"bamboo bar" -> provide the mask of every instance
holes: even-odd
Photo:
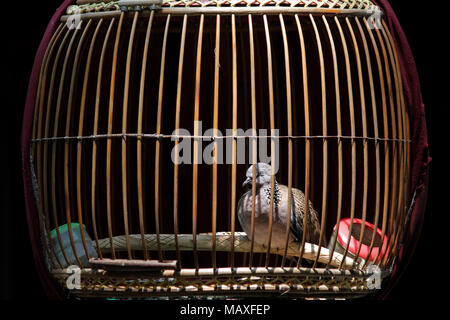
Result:
[[[139,12],[135,12],[132,27],[130,32],[128,50],[127,55],[125,77],[124,90],[122,120],[122,133],[127,133],[128,108],[130,75],[131,59],[132,59],[133,47],[137,21],[139,16]],[[122,141],[122,191],[123,213],[125,235],[127,239],[128,249],[128,256],[130,260],[133,258],[131,248],[129,245],[128,237],[129,233],[128,208],[128,197],[127,160],[127,141],[125,137]]]
[[[100,107],[100,96],[102,89],[102,79],[104,63],[105,55],[108,42],[113,27],[116,19],[112,19],[107,30],[104,40],[100,57],[98,73],[97,77],[96,96],[95,108],[94,115],[94,122],[93,133],[95,136],[98,132],[98,128]],[[97,153],[97,141],[93,139],[92,156],[92,165],[91,186],[92,184],[91,193],[91,211],[92,221],[94,233],[94,237],[97,244],[99,258],[103,257],[98,245],[98,236],[96,216],[96,191]]]
[[[390,213],[389,225],[388,232],[388,247],[387,249],[381,258],[380,263],[383,263],[383,260],[388,256],[387,254],[391,249],[393,245],[393,241],[395,236],[395,221],[396,211],[395,206],[396,200],[398,196],[398,178],[397,180],[399,174],[398,169],[398,147],[396,143],[393,143],[392,146],[393,149],[392,154],[392,159],[393,167],[391,177],[392,175],[392,183],[393,187],[391,190]],[[391,135],[393,138],[397,138],[397,128],[395,108],[396,108],[398,101],[394,102],[393,98],[394,94],[394,87],[396,84],[395,70],[392,70],[394,77],[394,84],[392,84],[391,74],[391,69],[389,65],[390,59],[386,61],[388,84],[389,82],[389,93],[391,101],[390,107],[391,119]],[[392,54],[390,51],[390,47],[386,38],[385,32],[382,28],[381,31],[385,45],[389,56],[392,60]]]
[[[49,137],[50,125],[52,99],[56,75],[56,71],[63,48],[71,32],[70,30],[66,32],[57,52],[52,70],[52,76],[50,82],[48,98],[47,103],[47,108],[45,124],[45,128],[44,137]],[[48,143],[44,143],[43,160],[43,178],[44,176],[43,185],[43,193],[49,196],[44,203],[44,208],[48,213],[50,209],[50,203],[48,202],[52,202],[52,213],[55,225],[59,226],[56,206],[54,201],[51,201],[50,198],[54,199],[55,198],[50,196],[55,193],[49,193],[48,180],[48,161],[47,159],[49,154],[48,151]],[[57,239],[62,253],[67,265],[69,265],[69,262],[63,246],[59,228],[56,228]]]
[[[256,103],[255,72],[255,62],[254,41],[253,28],[252,17],[249,13],[248,17],[249,29],[250,55],[250,62],[251,94],[252,128],[252,132],[253,136],[257,136]],[[252,147],[252,163],[253,167],[252,178],[252,205],[251,228],[251,244],[249,260],[249,267],[251,268],[253,265],[253,251],[255,232],[255,221],[256,199],[256,180],[257,166],[256,168],[257,160],[257,143],[256,139],[251,139]]]
[[[321,226],[320,234],[319,239],[319,252],[317,257],[313,264],[313,268],[316,268],[320,254],[321,246],[323,240],[325,236],[325,228],[327,212],[328,180],[328,142],[325,138],[323,141],[323,180],[322,195]],[[316,38],[319,55],[319,59],[321,71],[321,82],[322,104],[322,131],[324,136],[328,136],[327,117],[327,97],[326,93],[325,66],[322,45],[319,32],[314,18],[311,14],[310,17]]]
[[[353,90],[352,79],[350,62],[348,49],[347,44],[343,30],[339,21],[336,17],[335,20],[338,27],[344,50],[346,69],[348,88],[349,102],[350,116],[351,132],[351,136],[355,136],[355,112],[353,96]],[[349,235],[353,234],[352,233],[353,227],[353,222],[355,213],[356,189],[356,146],[353,138],[351,141],[352,148],[351,153],[352,162],[351,187],[351,197],[350,218],[351,220],[349,228]],[[345,250],[344,257],[347,257],[351,237],[349,236]],[[353,31],[347,17],[346,20],[347,24],[353,36]]]
[[[237,276],[241,280],[246,280],[250,277],[255,276],[275,278],[278,277],[290,277],[295,278],[304,275],[311,279],[319,278],[323,279],[332,278],[339,280],[350,278],[350,279],[360,277],[368,278],[372,274],[366,271],[354,270],[323,269],[323,268],[312,269],[308,268],[283,268],[275,267],[266,268],[262,267],[256,268],[241,267],[237,268],[204,268],[199,270],[191,269],[174,270],[172,261],[169,261],[159,264],[165,266],[158,269],[163,271],[157,275],[149,269],[149,272],[141,271],[139,275],[153,277],[176,278],[180,280],[185,280],[194,277],[201,280],[206,278],[217,277],[236,278]],[[114,273],[108,274],[107,270],[96,268],[86,268],[81,270],[81,276],[85,279],[100,277],[110,278],[114,277]],[[57,278],[65,278],[74,273],[67,269],[58,269],[53,272]],[[158,264],[152,263],[145,264],[145,261],[140,261],[135,264],[151,268]],[[107,260],[105,264],[116,265],[115,260]],[[126,265],[132,267],[128,260],[121,260]],[[93,258],[91,261],[95,264],[97,261]]]
[[[124,16],[122,12],[119,22],[116,34],[111,71],[110,93],[109,100],[108,123],[108,134],[112,133],[114,109],[115,84],[116,78],[117,60],[118,50],[122,28]],[[115,259],[116,257],[114,247],[112,243],[112,233],[113,235],[112,218],[111,213],[112,213],[111,176],[111,151],[112,145],[111,140],[107,140],[106,165],[106,184],[107,206],[107,215],[108,231],[109,237],[111,241],[112,251],[112,258]]]
[[[364,83],[362,71],[362,67],[360,51],[355,34],[349,20],[346,20],[350,28],[354,48],[356,55],[358,75],[360,92],[361,110],[363,136],[368,137],[367,125],[366,100],[364,90]],[[358,248],[355,257],[356,261],[358,259],[360,252],[362,243],[366,229],[367,208],[368,186],[368,174],[369,176],[368,167],[369,166],[368,159],[368,149],[367,140],[363,140],[364,176],[363,195],[361,226]],[[371,68],[366,38],[358,21],[356,19],[362,40],[368,69]],[[369,73],[370,82],[372,74],[370,69]],[[371,88],[373,87],[373,83],[371,82]]]
[[[290,71],[289,50],[287,36],[283,17],[280,13],[279,18],[283,40],[285,69],[286,93],[287,119],[288,135],[292,135],[292,111],[291,88]],[[292,141],[290,138],[288,141],[288,208],[288,212],[292,212],[292,181],[293,163],[292,154],[293,148]],[[287,222],[285,234],[285,246],[282,260],[281,267],[284,267],[286,262],[290,232],[291,219],[287,219],[286,223]]]
[[[270,122],[271,134],[273,134],[273,130],[275,130],[275,121],[274,102],[273,79],[272,54],[269,26],[266,15],[263,16],[265,30],[266,44],[267,48],[268,74],[268,85],[270,116]],[[271,141],[271,184],[270,203],[269,210],[270,214],[269,217],[267,246],[266,256],[265,267],[268,267],[270,256],[272,234],[273,222],[274,203],[275,181],[275,167],[276,163],[275,146],[275,142],[272,136]]]
[[[363,20],[370,37],[372,46],[374,50],[377,63],[378,74],[380,81],[380,86],[382,101],[382,105],[386,107],[386,100],[384,79],[380,55],[379,49],[373,34],[372,30],[369,26],[365,17]],[[376,189],[375,210],[375,214],[374,229],[377,230],[378,229],[380,210],[380,190],[381,182],[380,173],[381,169],[380,164],[380,148],[379,143],[377,140],[375,153],[376,161]],[[377,112],[377,104],[376,97],[374,91],[373,74],[371,66],[369,72],[370,83],[372,100],[372,109],[373,117],[374,135],[379,137],[379,130]],[[372,235],[367,256],[370,257],[372,252],[376,236],[376,232],[373,232]],[[367,258],[366,263],[370,260]],[[359,20],[357,19],[357,20],[359,24]]]
[[[147,73],[147,69],[148,51],[150,39],[154,16],[154,11],[150,16],[148,21],[144,47],[143,53],[141,73],[140,84],[139,98],[138,117],[137,130],[138,134],[142,134],[143,122],[144,101],[145,93],[145,82]],[[139,220],[139,224],[144,254],[145,261],[151,258],[150,257],[144,240],[145,230],[144,220],[143,185],[142,177],[143,173],[142,166],[142,139],[137,139],[137,180],[138,202]]]
[[[384,239],[386,232],[388,221],[389,204],[389,200],[390,174],[391,176],[390,167],[390,161],[389,163],[390,155],[389,144],[385,141],[385,158],[384,162],[385,168],[385,177],[383,208],[383,212],[382,233],[381,238]],[[391,80],[389,70],[387,53],[385,45],[378,29],[376,29],[377,38],[382,52],[384,64],[386,75],[386,84],[388,88],[389,104],[393,105],[392,94]],[[385,138],[389,137],[388,114],[387,103],[383,103],[383,120],[384,134]],[[381,254],[382,250],[379,250],[378,254],[374,260],[374,263],[380,266],[381,262],[380,257],[382,260]]]
[[[215,44],[214,87],[214,109],[213,122],[214,134],[216,137],[218,128],[219,106],[219,83],[220,61],[220,15],[217,15],[216,20],[216,40]],[[212,193],[212,264],[213,268],[217,268],[216,253],[216,243],[217,221],[217,153],[217,141],[218,140],[214,139],[213,164],[213,175],[212,182],[213,186]]]
[[[335,267],[339,267],[352,270],[365,262],[361,259],[356,263],[352,258],[348,257],[344,258],[342,254],[334,253],[331,259],[331,265]],[[251,241],[244,232],[236,232],[234,236],[234,248],[235,252],[249,252],[251,249]],[[230,252],[231,233],[227,232],[219,232],[216,234],[217,244],[216,251]],[[196,234],[197,240],[196,245],[197,251],[211,251],[212,247],[212,234]],[[184,251],[193,251],[194,247],[193,234],[178,234],[179,250]],[[162,249],[166,251],[175,251],[174,234],[161,234],[160,236]],[[305,243],[304,248],[304,258],[314,262],[319,250],[316,244]],[[146,234],[145,239],[148,250],[158,250],[157,238],[155,234]],[[118,251],[127,251],[126,241],[124,236],[117,236],[113,238],[115,249]],[[301,243],[296,242],[289,243],[287,252],[288,256],[299,256]],[[141,235],[130,235],[130,240],[133,250],[142,250]],[[321,263],[327,263],[330,258],[328,248],[322,248],[318,261]],[[110,252],[110,243],[108,238],[98,241],[103,252]],[[266,252],[266,248],[255,243],[253,249],[255,253],[262,253]],[[272,247],[271,254],[284,255],[284,248],[278,250]],[[200,271],[201,269],[195,268]]]
[[[165,29],[163,39],[162,49],[161,56],[160,75],[159,79],[158,102],[157,113],[156,134],[160,134],[161,130],[163,98],[164,82],[164,77],[166,57],[167,40],[169,27],[170,23],[170,15],[168,15],[166,21]],[[159,193],[160,185],[160,154],[161,144],[160,140],[156,140],[155,155],[155,176],[154,185],[155,189],[154,202],[155,221],[155,225],[158,241],[159,244],[160,225],[161,221],[160,210],[160,191]],[[163,254],[162,250],[158,250],[159,259],[162,261],[163,259]]]
[[[340,89],[339,74],[336,49],[334,39],[328,22],[325,16],[323,16],[323,20],[325,25],[330,42],[333,60],[334,79],[336,102],[336,111],[337,131],[339,136],[342,136],[341,108],[340,93]],[[341,219],[342,211],[343,187],[343,183],[338,183],[338,201],[337,212],[336,235],[339,231],[339,228]],[[342,139],[338,139],[338,181],[343,181],[343,160]],[[330,259],[327,263],[326,268],[328,269],[331,263],[331,257],[335,251],[337,240],[336,236],[332,245]]]
[[[180,50],[178,70],[177,90],[176,105],[175,130],[179,130],[180,126],[181,100],[182,86],[183,72],[184,60],[184,56],[186,35],[187,21],[187,15],[184,15],[183,20],[183,26],[181,36]],[[178,222],[178,211],[179,207],[178,202],[178,192],[179,186],[178,171],[178,155],[179,157],[178,148],[179,141],[175,139],[175,145],[174,172],[174,228],[175,242],[177,254],[178,264],[180,268],[182,267],[181,256],[178,244],[179,223]]]
[[[54,124],[55,122],[54,131],[54,137],[58,134],[60,115],[63,93],[64,85],[66,78],[66,74],[68,63],[69,58],[71,54],[72,48],[79,30],[80,29],[76,29],[72,36],[67,49],[64,61],[60,80],[59,87]],[[52,159],[51,163],[52,171],[52,185],[53,205],[53,209],[56,215],[57,211],[56,188],[56,150],[57,144],[54,142],[52,150]],[[82,264],[77,254],[73,237],[71,225],[70,208],[68,209],[70,206],[69,202],[67,198],[67,190],[65,190],[65,197],[66,221],[68,226],[70,242],[73,251],[78,264],[81,268]],[[58,233],[59,231],[58,224],[56,229]],[[61,251],[65,251],[63,247],[61,247]]]
[[[78,126],[78,135],[82,135],[84,127],[84,121],[86,102],[87,91],[89,79],[90,72],[90,68],[92,63],[92,57],[94,48],[98,35],[98,34],[103,22],[102,18],[97,24],[95,31],[90,43],[88,55],[86,63],[83,85],[82,96],[80,104],[80,114]],[[77,161],[76,174],[77,178],[76,182],[77,188],[77,200],[78,218],[80,225],[83,225],[82,193],[81,182],[82,153],[83,145],[80,140],[77,144]],[[90,258],[86,245],[84,248],[88,259]],[[85,245],[84,229],[83,231],[83,245]]]
[[[136,260],[114,259],[116,260],[108,259],[90,259],[89,262],[93,267],[95,269],[99,269],[107,271],[110,271],[114,273],[119,272],[124,273],[128,272],[133,273],[149,272],[150,273],[154,272],[155,275],[160,274],[162,270],[166,271],[169,269],[176,269],[176,261],[163,261],[161,262],[157,260]]]
[[[75,86],[75,79],[78,73],[78,68],[80,57],[80,53],[86,36],[93,21],[89,21],[84,29],[76,50],[71,77],[66,118],[65,135],[70,136],[70,131],[74,94]],[[64,188],[68,229],[72,242],[71,209],[70,191],[69,182],[69,144],[67,141],[64,146]],[[83,226],[82,212],[78,211],[78,217],[80,225],[80,232],[85,255],[90,258],[87,247],[86,239]],[[73,245],[72,247],[77,260],[78,260],[78,253]]]
[[[200,135],[198,123],[199,119],[200,97],[201,71],[202,43],[203,37],[204,15],[201,15],[200,18],[197,47],[196,69],[195,88],[195,95],[194,118],[194,134],[198,136]],[[194,158],[193,169],[193,185],[192,183],[193,191],[192,195],[193,199],[192,214],[193,233],[194,255],[194,261],[196,269],[200,268],[199,267],[198,254],[196,246],[197,224],[197,206],[198,196],[197,192],[198,188],[198,167],[199,147],[199,143],[197,139],[194,139],[194,150],[193,154]]]
[[[257,15],[261,15],[266,14],[270,15],[287,14],[295,14],[303,16],[308,16],[311,14],[316,16],[327,15],[331,17],[336,16],[354,16],[369,17],[374,13],[370,11],[362,9],[348,9],[303,7],[277,6],[269,6],[265,7],[261,6],[237,6],[233,7],[227,6],[219,6],[215,7],[211,6],[205,7],[164,7],[158,8],[158,13],[165,15],[170,14],[174,16],[188,14],[191,16],[212,15],[214,16],[218,14],[223,15],[246,15],[250,14]],[[117,10],[115,11],[110,11],[83,13],[79,14],[82,20],[89,19],[95,19],[115,17],[120,17],[121,11]],[[69,19],[70,15],[63,15],[60,21],[65,22]],[[149,11],[143,11],[144,16],[149,15]]]
[[[233,268],[234,266],[234,240],[236,217],[236,174],[237,142],[235,138],[233,138],[232,147],[232,162],[231,185],[231,223],[230,260],[230,267]],[[237,81],[237,59],[236,28],[235,16],[233,13],[231,17],[232,53],[232,100],[233,118],[232,122],[233,130],[233,135],[236,135],[237,127],[237,103],[237,88],[238,90]]]
[[[297,267],[299,267],[303,258],[305,247],[308,224],[309,208],[311,163],[311,141],[306,138],[305,145],[305,179],[304,202],[303,231],[300,252]],[[305,128],[305,135],[310,136],[310,111],[308,75],[308,70],[307,66],[305,42],[302,27],[298,15],[295,15],[301,46],[302,68],[304,95],[304,106]],[[291,162],[289,166],[293,166]]]

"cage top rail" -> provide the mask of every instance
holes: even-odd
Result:
[[[188,6],[197,7],[202,6],[206,7],[217,6],[227,6],[231,7],[236,6],[281,6],[304,7],[319,7],[328,8],[369,9],[373,7],[374,3],[369,0],[265,0],[261,1],[251,0],[123,0],[106,2],[101,0],[77,0],[76,4],[85,8],[96,8],[100,6],[116,5],[123,6],[161,4],[163,6]]]
[[[114,1],[107,2],[97,1],[79,0],[76,5],[69,6],[65,14],[60,20],[67,21],[71,15],[80,15],[81,19],[85,18],[94,18],[111,17],[119,15],[123,11],[150,11],[157,10],[162,14],[224,14],[273,14],[285,12],[301,14],[316,14],[347,15],[365,16],[369,17],[380,11],[378,7],[372,2],[368,0],[266,0],[262,1],[250,0],[170,0]]]

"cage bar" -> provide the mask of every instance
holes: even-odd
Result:
[[[62,81],[60,81],[57,100],[54,123],[55,123],[53,134],[54,136],[58,136],[59,122],[61,111],[62,98],[63,93],[64,85],[68,64],[69,59],[71,54],[71,50],[73,46],[79,31],[77,28],[72,34],[65,56],[62,69],[61,75]],[[70,206],[67,185],[64,181],[65,186],[65,205],[64,207],[66,211],[65,215],[68,227],[69,232],[70,244],[74,254],[77,263],[81,268],[82,264],[80,260],[76,251],[71,225]],[[52,183],[52,200],[55,217],[57,216],[58,210],[57,206],[56,189],[57,184],[56,181],[57,176],[56,169],[56,160],[57,144],[55,143],[52,147],[51,173],[52,177],[51,179]],[[64,177],[65,182],[67,178],[65,172]],[[60,241],[61,249],[64,251],[62,244]],[[57,232],[59,233],[59,228],[56,228]]]
[[[93,21],[89,21],[84,29],[79,41],[75,54],[73,67],[70,82],[70,89],[68,97],[68,102],[66,116],[65,135],[70,136],[70,126],[72,121],[75,79],[78,74],[78,67],[80,59],[80,54],[84,41]],[[71,219],[71,202],[69,180],[69,145],[67,141],[64,145],[64,186],[66,206],[66,210],[69,234],[76,259],[81,266],[80,260],[74,247],[74,242],[72,232]],[[80,228],[80,232],[85,253],[89,260],[89,255],[87,247],[86,239],[83,228]],[[81,211],[78,211],[78,218],[80,225],[83,225],[82,216]],[[60,94],[62,91],[62,87],[60,87]]]
[[[95,109],[94,118],[93,133],[95,136],[98,132],[98,128],[100,108],[100,102],[101,98],[100,96],[102,89],[102,78],[104,67],[104,62],[105,58],[106,50],[111,33],[113,27],[116,20],[113,18],[110,23],[106,33],[104,39],[100,56],[96,90]],[[91,186],[92,184],[91,193],[91,212],[94,236],[96,242],[98,255],[100,259],[103,257],[102,252],[99,248],[98,241],[99,237],[97,224],[96,211],[97,171],[97,141],[93,139],[92,150],[92,159],[91,161],[92,165]]]
[[[144,46],[142,62],[140,83],[138,116],[137,133],[142,135],[143,129],[143,118],[145,86],[147,67],[147,63],[149,48],[149,44],[154,17],[154,13],[153,11],[148,20]],[[150,257],[144,240],[145,234],[144,215],[143,184],[142,177],[143,173],[142,162],[142,139],[138,139],[137,144],[137,180],[138,200],[139,222],[142,244],[142,248],[145,260],[149,260]],[[175,233],[177,229],[175,226]]]
[[[286,30],[284,22],[283,15],[279,13],[279,18],[280,22],[283,40],[284,56],[284,60],[286,79],[286,97],[287,117],[287,121],[288,135],[292,135],[292,113],[291,88],[289,52],[288,42],[286,34]],[[292,208],[292,179],[293,165],[292,152],[293,150],[292,139],[288,139],[288,207],[288,212],[291,212]],[[286,233],[285,238],[285,250],[283,254],[283,258],[281,262],[281,267],[284,267],[286,262],[287,254],[288,242],[289,244],[290,231],[291,219],[287,219]],[[299,24],[299,32],[300,38],[302,37],[301,32],[301,28]],[[302,51],[302,59],[304,59],[304,52]],[[297,23],[300,23],[296,16]],[[299,262],[302,258],[300,254],[300,256]],[[302,49],[303,51],[304,46],[302,44]],[[305,85],[306,89],[307,87],[306,83]]]
[[[187,15],[184,15],[183,20],[183,24],[180,43],[179,65],[178,69],[177,92],[176,104],[175,129],[176,130],[180,129],[181,96],[182,86],[182,80],[184,61],[184,56],[186,36],[187,22]],[[176,140],[174,146],[175,150],[174,167],[174,224],[175,242],[178,262],[181,269],[182,266],[181,257],[178,241],[179,225],[178,218],[179,214],[178,195],[179,186],[178,171],[178,140]]]
[[[326,93],[325,68],[323,53],[322,44],[317,26],[314,17],[310,14],[310,19],[313,27],[316,38],[320,64],[321,72],[322,117],[322,128],[323,136],[328,136],[327,121],[327,97]],[[323,177],[322,200],[322,207],[321,214],[322,216],[320,226],[321,224],[319,240],[319,244],[322,244],[324,237],[327,209],[328,187],[328,142],[325,138],[323,141]],[[321,247],[320,245],[319,250],[316,260],[314,261],[313,268],[317,266],[318,259],[320,255]]]

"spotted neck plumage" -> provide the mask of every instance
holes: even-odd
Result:
[[[280,196],[281,198],[280,191],[277,181],[275,181],[274,186],[274,205],[277,207],[280,201]],[[269,183],[264,186],[265,199],[270,206],[271,196],[271,184]]]

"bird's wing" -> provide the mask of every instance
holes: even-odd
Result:
[[[292,193],[294,201],[294,206],[291,218],[291,224],[293,232],[296,237],[300,237],[298,241],[302,241],[303,232],[305,228],[304,227],[305,199],[304,193],[300,190],[292,187]],[[311,243],[318,244],[320,236],[320,225],[317,211],[314,209],[311,201],[308,201],[308,219],[306,229],[306,241]]]
[[[293,237],[295,241],[301,241],[303,232],[303,213],[302,209],[303,205],[303,197],[297,197],[295,190],[300,191],[293,188],[291,193],[292,197],[291,208],[290,212],[285,212],[285,216],[290,217],[290,230]],[[280,184],[279,186],[280,194],[280,202],[282,210],[287,210],[289,199],[288,187]]]
[[[295,214],[296,210],[294,202],[292,205],[290,218],[291,217],[290,229],[293,236],[296,242],[301,242],[302,238],[303,230],[303,211],[301,215]]]

